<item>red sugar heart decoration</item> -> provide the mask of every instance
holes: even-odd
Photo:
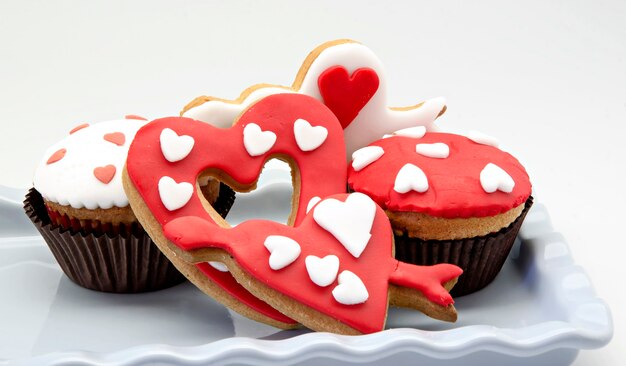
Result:
[[[96,167],[93,172],[94,176],[100,181],[105,184],[108,184],[113,178],[115,176],[116,170],[115,166],[111,165],[105,165],[107,166],[100,167]]]
[[[89,126],[89,124],[88,123],[84,123],[77,126],[76,126],[72,129],[71,129],[69,133],[70,135],[80,130]]]
[[[62,159],[65,155],[67,151],[66,149],[62,149],[58,150],[51,155],[47,161],[46,164],[52,164]]]
[[[119,132],[115,132],[113,133],[109,133],[104,135],[103,138],[107,141],[117,145],[120,146],[124,145],[125,141],[125,136],[123,133]]]
[[[146,121],[148,120],[144,117],[138,115],[134,115],[130,114],[132,115],[126,115],[125,118],[126,119],[143,120]]]
[[[349,75],[347,70],[341,66],[334,66],[324,71],[319,77],[318,82],[318,86],[325,105],[336,115],[341,124],[344,129],[354,120],[360,111],[369,101],[376,92],[379,86],[379,80],[378,76],[374,70],[370,68],[361,68],[354,71],[352,75]]]

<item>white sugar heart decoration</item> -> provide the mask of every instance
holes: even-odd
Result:
[[[449,146],[444,143],[434,143],[430,144],[416,144],[416,152],[422,155],[433,158],[447,158],[449,155]]]
[[[369,294],[362,280],[355,274],[346,270],[340,273],[338,279],[339,285],[335,287],[332,291],[333,296],[337,302],[346,305],[354,305],[364,303],[369,298]]]
[[[175,131],[169,128],[162,129],[160,136],[160,142],[161,150],[165,158],[170,162],[176,162],[182,160],[187,157],[193,148],[195,142],[192,136],[184,135],[179,136]]]
[[[308,203],[307,206],[306,212],[308,213],[317,203],[321,201],[321,198],[317,196],[315,196],[311,198]]]
[[[355,151],[352,155],[352,166],[356,172],[361,170],[380,158],[384,153],[383,148],[378,146],[368,146]]]
[[[250,123],[245,126],[243,133],[243,141],[246,149],[250,156],[257,156],[262,155],[271,149],[276,141],[276,133],[269,131],[262,131],[259,125],[254,123]]]
[[[265,239],[264,245],[268,250],[270,252],[269,263],[270,268],[274,270],[279,270],[291,264],[297,259],[301,252],[301,246],[294,240],[285,236],[271,235]]]
[[[508,173],[498,166],[492,163],[488,163],[483,169],[480,174],[480,179],[481,185],[485,192],[490,193],[497,192],[495,191],[499,190],[506,193],[511,193],[515,185],[515,183],[513,179]]]
[[[309,122],[303,119],[297,119],[294,124],[294,134],[298,147],[303,151],[313,151],[323,144],[328,135],[328,130],[322,126],[317,126],[313,127]]]
[[[161,200],[164,205],[169,211],[173,211],[185,206],[192,196],[194,190],[192,184],[185,182],[177,183],[175,180],[168,176],[163,176],[158,183],[158,189]]]
[[[428,191],[429,185],[428,180],[424,172],[418,167],[412,164],[405,164],[399,171],[397,174],[394,185],[394,191],[403,194],[412,190],[421,193]]]
[[[334,282],[339,269],[339,258],[334,255],[328,255],[322,258],[312,255],[308,255],[305,260],[306,269],[312,282],[321,287],[326,287]]]
[[[466,136],[471,140],[479,144],[487,145],[491,146],[498,147],[499,143],[497,139],[494,137],[483,133],[478,131],[469,131]]]
[[[393,135],[410,137],[413,138],[421,138],[425,135],[426,131],[426,127],[424,126],[415,126],[417,127],[412,127],[403,129],[393,132]]]
[[[323,200],[315,206],[313,216],[316,223],[334,236],[346,249],[350,254],[357,258],[360,256],[365,249],[371,237],[371,231],[376,211],[376,204],[366,195],[359,193],[351,193],[344,202],[332,198]]]
[[[224,263],[215,261],[209,261],[208,264],[212,267],[221,272],[229,272],[228,268]]]

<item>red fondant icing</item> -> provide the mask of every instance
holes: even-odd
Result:
[[[420,139],[396,136],[374,142],[369,146],[381,146],[384,151],[383,157],[357,172],[350,165],[348,183],[353,190],[367,194],[382,207],[394,211],[420,212],[439,217],[452,218],[485,217],[503,213],[525,202],[531,193],[531,184],[524,168],[517,159],[495,147],[477,143],[463,136],[445,133],[430,132]],[[514,179],[515,187],[511,193],[500,192],[486,193],[480,184],[480,172],[489,163],[493,163],[505,170]],[[393,190],[397,173],[407,163],[414,164],[424,172],[428,180],[428,190],[422,193],[412,191],[402,194]],[[439,142],[447,144],[450,150],[448,158],[441,159],[428,157],[415,152],[416,144]]]
[[[93,172],[94,176],[101,182],[105,184],[107,184],[112,180],[115,175],[116,171],[116,167],[113,165],[105,165],[107,166],[100,167],[96,167]]]
[[[89,126],[89,124],[88,123],[84,123],[76,126],[72,129],[69,132],[70,135],[80,130]]]
[[[257,180],[266,161],[275,156],[290,156],[298,167],[300,179],[300,196],[295,198],[299,203],[294,222],[298,223],[305,217],[307,204],[311,198],[345,192],[347,170],[345,160],[345,147],[342,128],[333,113],[312,97],[295,94],[280,94],[267,97],[252,106],[242,115],[234,126],[228,129],[220,129],[204,123],[186,118],[175,117],[156,120],[141,128],[132,143],[128,154],[127,169],[130,178],[159,223],[163,225],[177,217],[198,215],[205,220],[211,220],[210,215],[204,210],[197,191],[185,206],[173,212],[168,211],[162,204],[157,187],[159,179],[165,175],[172,177],[176,182],[195,182],[200,173],[208,168],[219,169],[241,184],[251,184]],[[248,293],[230,274],[225,274],[209,266],[203,266],[202,271],[211,279],[251,308],[278,321],[284,321],[284,315]],[[185,159],[171,164],[164,158],[159,143],[160,134],[164,128],[170,128],[180,135],[189,135],[195,139],[194,148]],[[277,136],[277,140],[270,150],[260,156],[250,157],[243,144],[243,128],[249,123],[256,123],[265,131],[273,131]],[[328,131],[328,136],[322,145],[313,151],[303,152],[296,146],[293,123],[300,118],[304,119],[314,126],[324,126]]]
[[[431,301],[444,306],[452,304],[453,300],[442,284],[461,275],[461,268],[447,264],[425,267],[402,263],[392,257],[393,237],[389,221],[383,210],[377,206],[370,239],[365,249],[358,258],[353,257],[334,237],[315,222],[312,211],[296,228],[273,222],[258,220],[247,221],[231,229],[222,228],[200,217],[205,215],[199,211],[196,216],[179,217],[165,225],[164,232],[167,238],[185,251],[208,247],[214,247],[226,250],[236,258],[239,265],[256,278],[269,286],[310,307],[334,318],[364,333],[383,330],[387,312],[389,283],[418,289]],[[365,302],[354,305],[344,305],[335,300],[331,291],[338,285],[337,278],[331,286],[321,287],[311,281],[305,266],[305,258],[309,255],[323,257],[330,254],[336,255],[340,261],[339,273],[345,270],[351,271],[361,279],[370,295]],[[300,246],[301,252],[294,262],[279,270],[271,269],[268,262],[270,254],[263,244],[269,235],[281,235],[295,240]],[[347,193],[329,197],[345,202]]]
[[[138,115],[134,115],[130,114],[125,116],[125,119],[129,119],[142,120],[146,121],[148,120],[144,117]]]
[[[376,92],[379,86],[379,80],[378,76],[374,70],[370,68],[361,68],[354,71],[352,75],[349,75],[347,70],[342,66],[334,66],[324,71],[319,77],[318,82],[319,90],[324,102],[333,112],[336,115],[344,129],[354,120],[360,111],[368,102]]]
[[[125,136],[123,133],[119,132],[114,132],[112,133],[108,133],[103,136],[104,140],[110,142],[119,146],[123,146],[125,142]]]
[[[62,159],[65,155],[67,151],[66,149],[62,148],[53,153],[49,158],[46,163],[47,165],[52,164]]]

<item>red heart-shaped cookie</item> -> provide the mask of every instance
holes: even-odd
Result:
[[[265,162],[273,157],[287,160],[292,166],[295,186],[290,223],[298,223],[305,217],[309,200],[346,191],[347,175],[343,131],[334,114],[320,102],[309,96],[293,94],[279,94],[264,99],[250,107],[230,129],[223,129],[186,118],[175,117],[156,120],[143,127],[137,134],[129,150],[124,181],[125,189],[136,215],[151,236],[170,258],[174,264],[204,291],[231,308],[251,318],[284,328],[293,327],[295,322],[249,293],[227,272],[223,272],[205,263],[192,266],[183,262],[171,251],[163,240],[161,226],[178,217],[193,215],[228,226],[202,198],[196,183],[199,175],[210,174],[240,191],[248,191],[254,188]],[[165,158],[183,150],[181,160]],[[320,135],[319,126],[327,132]],[[185,135],[194,140],[190,147],[190,140]]]

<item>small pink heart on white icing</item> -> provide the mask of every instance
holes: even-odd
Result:
[[[168,176],[163,176],[158,183],[159,194],[162,202],[169,211],[173,211],[185,206],[190,199],[193,193],[193,185],[187,182],[177,183],[175,180]]]
[[[165,158],[170,162],[176,162],[182,160],[187,157],[193,148],[195,142],[192,136],[184,135],[179,136],[175,131],[169,128],[162,129],[160,136],[160,142],[161,150]]]
[[[416,144],[416,152],[421,155],[433,158],[447,158],[449,155],[449,148],[447,144],[443,143],[437,143],[427,144]]]
[[[412,164],[405,164],[397,174],[394,185],[394,191],[403,194],[412,190],[421,193],[428,191],[429,185],[428,180],[424,172],[418,167]]]
[[[378,146],[368,146],[355,151],[352,155],[352,166],[354,170],[358,172],[367,166],[380,158],[384,153],[383,148]]]
[[[376,210],[376,204],[368,196],[357,192],[349,195],[345,202],[340,201],[332,198],[323,200],[315,206],[313,216],[316,223],[329,232],[343,245],[350,254],[357,258],[360,256],[365,249],[371,237],[371,232]]]
[[[291,264],[297,259],[301,252],[301,246],[294,240],[285,236],[275,235],[270,235],[265,240],[264,245],[268,250],[270,252],[269,263],[270,268],[274,270],[279,270]]]
[[[250,156],[257,156],[262,155],[271,149],[276,141],[276,134],[270,131],[262,131],[259,125],[254,123],[250,123],[245,126],[243,133],[243,141],[246,149]]]
[[[483,169],[480,174],[480,179],[481,185],[485,192],[490,193],[497,192],[495,191],[499,190],[503,192],[508,193],[512,192],[515,185],[515,183],[513,179],[508,173],[498,166],[492,163],[488,163]]]
[[[308,213],[317,203],[321,201],[321,198],[317,196],[315,196],[311,198],[308,203],[307,206],[306,212]]]
[[[313,151],[323,144],[328,135],[328,130],[322,126],[317,126],[313,127],[309,122],[303,119],[297,119],[294,124],[294,134],[298,147],[303,151]]]
[[[498,147],[499,144],[498,140],[494,137],[483,133],[478,131],[469,131],[466,136],[473,141],[479,144],[487,145],[491,146]]]
[[[338,279],[339,285],[334,288],[332,292],[333,296],[337,302],[346,305],[354,305],[364,303],[369,298],[369,294],[363,282],[357,275],[350,271],[344,270],[339,274]]]
[[[339,258],[334,255],[328,255],[322,258],[312,255],[308,255],[305,260],[306,269],[312,282],[321,287],[326,287],[334,282],[338,272],[339,266]]]
[[[229,272],[228,268],[227,267],[224,263],[215,261],[209,261],[208,264],[212,267],[221,272]]]
[[[405,128],[394,132],[393,135],[410,137],[413,138],[421,138],[425,135],[426,131],[426,127],[424,126],[417,126],[415,127]]]

